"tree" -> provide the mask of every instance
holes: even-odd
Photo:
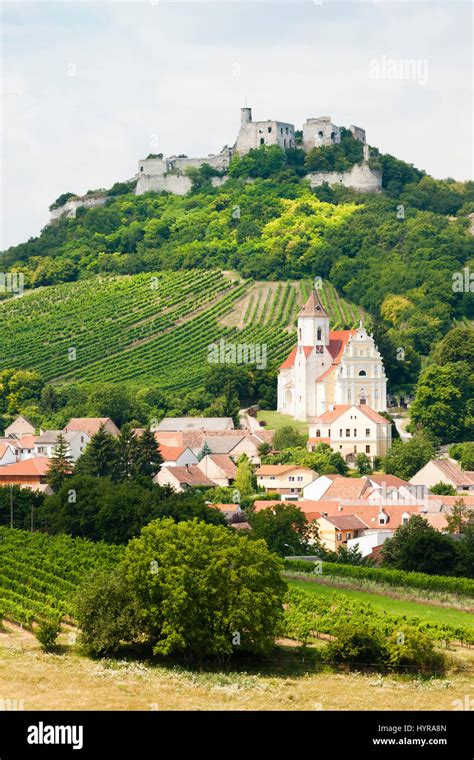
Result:
[[[455,444],[449,448],[449,455],[453,458],[459,461],[463,470],[468,471],[474,470],[474,443],[470,442]]]
[[[371,473],[372,469],[369,457],[364,453],[358,453],[355,460],[356,468],[360,476],[363,476]]]
[[[252,530],[251,539],[264,539],[270,550],[282,556],[306,554],[309,548],[309,540],[312,536],[312,531],[305,515],[297,505],[285,502],[249,514],[249,520]],[[314,546],[310,549],[314,552]]]
[[[113,573],[97,573],[91,576],[81,585],[76,600],[77,614],[83,640],[89,652],[95,656],[102,656],[113,655],[118,651],[121,641],[134,642],[139,639],[141,628],[141,612],[136,600],[128,587],[123,571],[117,569]]]
[[[77,462],[75,470],[77,474],[94,476],[99,477],[109,477],[116,480],[119,476],[119,453],[116,439],[109,433],[105,429],[104,423],[99,428],[98,432],[92,436],[85,450]]]
[[[46,480],[53,490],[58,490],[63,485],[65,481],[71,474],[72,469],[71,464],[71,458],[69,452],[69,446],[63,434],[59,433],[56,444],[54,448],[46,476]]]
[[[223,527],[206,525],[197,521],[176,523],[169,519],[153,521],[143,529],[140,536],[129,543],[116,576],[103,576],[81,592],[79,602],[79,621],[87,644],[100,653],[117,650],[120,641],[133,642],[139,637],[150,644],[155,654],[166,655],[181,653],[198,661],[207,656],[227,658],[235,651],[246,651],[264,655],[271,651],[283,619],[283,601],[286,585],[280,577],[282,562],[270,552],[263,541],[252,541]]]
[[[457,491],[453,486],[442,481],[440,481],[429,488],[432,494],[441,495],[456,495]]]
[[[474,371],[474,328],[470,325],[461,325],[450,330],[435,347],[430,358],[435,365],[439,366],[447,363],[468,362],[471,372]]]
[[[473,376],[468,363],[464,362],[445,363],[440,366],[430,366],[422,371],[417,387],[415,399],[412,404],[410,410],[412,422],[416,425],[420,425],[443,442],[461,440],[472,436],[474,429],[474,421],[468,400],[472,398],[474,387]]]
[[[408,480],[435,456],[435,447],[431,439],[419,431],[405,443],[400,440],[394,441],[392,446],[385,458],[382,461],[384,472],[388,474],[393,474],[405,480]]]
[[[459,540],[456,543],[457,558],[456,569],[457,574],[470,578],[474,577],[474,525],[467,525],[464,529]]]
[[[279,451],[294,447],[306,447],[307,436],[299,433],[297,429],[290,425],[281,427],[275,434],[273,441],[273,449]]]
[[[118,478],[123,481],[131,479],[136,473],[136,464],[138,444],[138,439],[134,434],[130,423],[127,423],[122,426],[119,437],[116,440],[117,454],[118,460],[117,464],[118,468]]]
[[[260,443],[257,449],[260,457],[264,457],[270,453],[272,449],[271,445],[267,442],[263,442],[261,443]]]
[[[453,540],[449,537],[440,533],[428,524],[426,520],[419,515],[412,515],[407,523],[398,527],[393,537],[385,541],[381,550],[384,565],[402,570],[444,575],[454,572],[456,558],[456,550]]]
[[[234,484],[235,489],[239,491],[241,498],[245,498],[251,494],[256,490],[255,478],[252,465],[250,461],[247,457],[242,456],[237,465],[237,469]]]
[[[147,427],[139,438],[134,451],[135,455],[134,470],[134,477],[139,476],[153,478],[159,473],[163,460],[158,443],[153,432]]]
[[[212,454],[212,451],[209,446],[207,442],[208,441],[204,441],[204,444],[202,448],[197,454],[198,458],[199,462],[200,461],[206,456]]]
[[[469,524],[474,514],[474,510],[468,508],[462,498],[458,498],[454,504],[451,513],[446,515],[447,530],[451,534],[455,533],[459,534],[463,533],[465,529]]]

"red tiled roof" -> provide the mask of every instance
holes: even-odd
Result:
[[[433,464],[440,470],[442,474],[449,478],[456,486],[466,486],[464,485],[474,486],[474,477],[470,474],[462,469],[454,459],[446,458],[446,459],[433,460]]]
[[[193,486],[197,486],[201,485],[206,486],[215,486],[215,483],[211,480],[201,471],[197,465],[188,465],[186,466],[162,467],[161,472],[165,470],[177,480],[181,484]]]
[[[26,435],[19,440],[14,442],[16,446],[22,448],[30,449],[34,448],[36,441],[38,436],[34,435]]]
[[[118,433],[118,430],[110,417],[87,417],[83,418],[71,418],[64,429],[65,432],[76,431],[84,431],[91,437],[98,432],[101,425],[106,425],[110,421]]]
[[[369,484],[368,480],[364,477],[360,478],[354,478],[338,476],[333,481],[329,488],[324,492],[324,501],[331,501],[335,499],[356,499],[361,497]]]
[[[333,360],[332,366],[327,370],[325,372],[323,376],[329,373],[340,361],[345,348],[350,338],[357,331],[353,330],[342,330],[338,331],[330,331],[330,341],[327,347],[330,354]],[[295,347],[291,352],[286,360],[280,365],[280,369],[284,369],[293,367],[298,347]],[[304,346],[304,352],[306,357],[314,350],[314,346]]]
[[[159,443],[159,449],[164,461],[176,461],[179,457],[185,450],[185,447],[181,446],[167,446]]]
[[[308,316],[312,317],[317,316],[322,316],[329,317],[328,313],[326,312],[324,308],[317,292],[313,289],[308,298],[302,310],[300,311],[298,316]]]
[[[266,464],[260,466],[256,473],[257,476],[264,475],[281,475],[285,473],[294,469],[303,470],[311,472],[310,468],[298,465],[291,464],[281,465],[264,465]]]
[[[368,476],[368,479],[376,484],[381,487],[393,487],[410,486],[409,482],[402,479],[394,475],[390,474],[372,474]]]
[[[0,470],[0,479],[4,476],[44,476],[48,471],[51,459],[45,457],[37,457],[22,461],[21,461],[4,466]]]

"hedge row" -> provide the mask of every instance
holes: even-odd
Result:
[[[435,575],[393,569],[359,566],[322,561],[322,575],[345,577],[370,580],[395,586],[414,588],[458,594],[465,596],[474,597],[474,580],[462,577],[458,577]],[[293,571],[314,574],[315,568],[313,561],[297,560],[285,560],[285,569]]]

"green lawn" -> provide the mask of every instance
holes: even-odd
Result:
[[[274,410],[259,410],[257,414],[257,419],[260,421],[264,420],[267,424],[266,426],[268,429],[277,431],[283,427],[289,425],[297,429],[301,433],[308,435],[309,431],[308,423],[303,421],[296,420],[290,416],[279,413]]]
[[[288,584],[293,587],[297,587],[307,591],[325,596],[331,596],[335,592],[345,595],[349,598],[362,602],[372,604],[375,608],[399,615],[415,616],[427,622],[474,628],[474,615],[460,610],[404,600],[394,599],[389,597],[368,592],[358,591],[350,589],[343,589],[310,581],[288,580]]]

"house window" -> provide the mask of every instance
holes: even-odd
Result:
[[[346,535],[346,540],[350,540],[351,538],[352,537],[350,532],[347,532]]]
[[[291,493],[295,493],[295,489],[296,491],[299,489],[292,488],[290,489]]]
[[[342,429],[340,429],[339,432],[339,437],[342,437],[343,433]]]
[[[318,429],[316,432],[316,437],[321,437],[321,431]]]
[[[337,541],[341,541],[342,539],[342,533],[337,533],[336,535]]]
[[[354,437],[357,438],[357,429],[354,429]]]
[[[331,435],[331,431],[332,430],[328,429],[328,436],[330,439]]]
[[[143,172],[144,169],[142,165],[140,168],[141,173],[142,172]]]
[[[288,127],[285,128],[286,134],[288,134]]]
[[[260,145],[264,145],[264,138],[260,138]]]
[[[385,525],[386,523],[386,517],[383,515],[379,515],[378,521],[380,525]]]
[[[366,376],[366,374],[367,374],[365,370],[362,370],[358,372],[359,376]]]
[[[297,481],[301,482],[302,480],[303,482],[303,476],[297,476]]]
[[[370,429],[366,428],[365,432],[366,436],[366,437],[370,437]]]
[[[317,331],[317,340],[321,340],[322,335],[322,331],[321,328],[318,328]]]
[[[319,131],[318,134],[320,138],[324,138],[322,137],[324,136],[322,131]]]
[[[366,445],[365,450],[368,455],[370,452],[370,445]]]
[[[323,354],[324,350],[322,345],[316,345],[316,353],[319,354]]]
[[[283,133],[283,128],[280,128],[280,131],[282,135]]]
[[[346,433],[345,431],[346,437],[350,437],[350,429],[346,429]]]
[[[294,482],[295,481],[295,477],[293,476],[289,476],[289,480],[290,482]]]
[[[268,134],[269,133],[273,132],[272,131],[272,127],[270,126],[271,127],[267,127]]]
[[[270,479],[271,480],[275,480],[275,476],[270,476],[269,480]]]

